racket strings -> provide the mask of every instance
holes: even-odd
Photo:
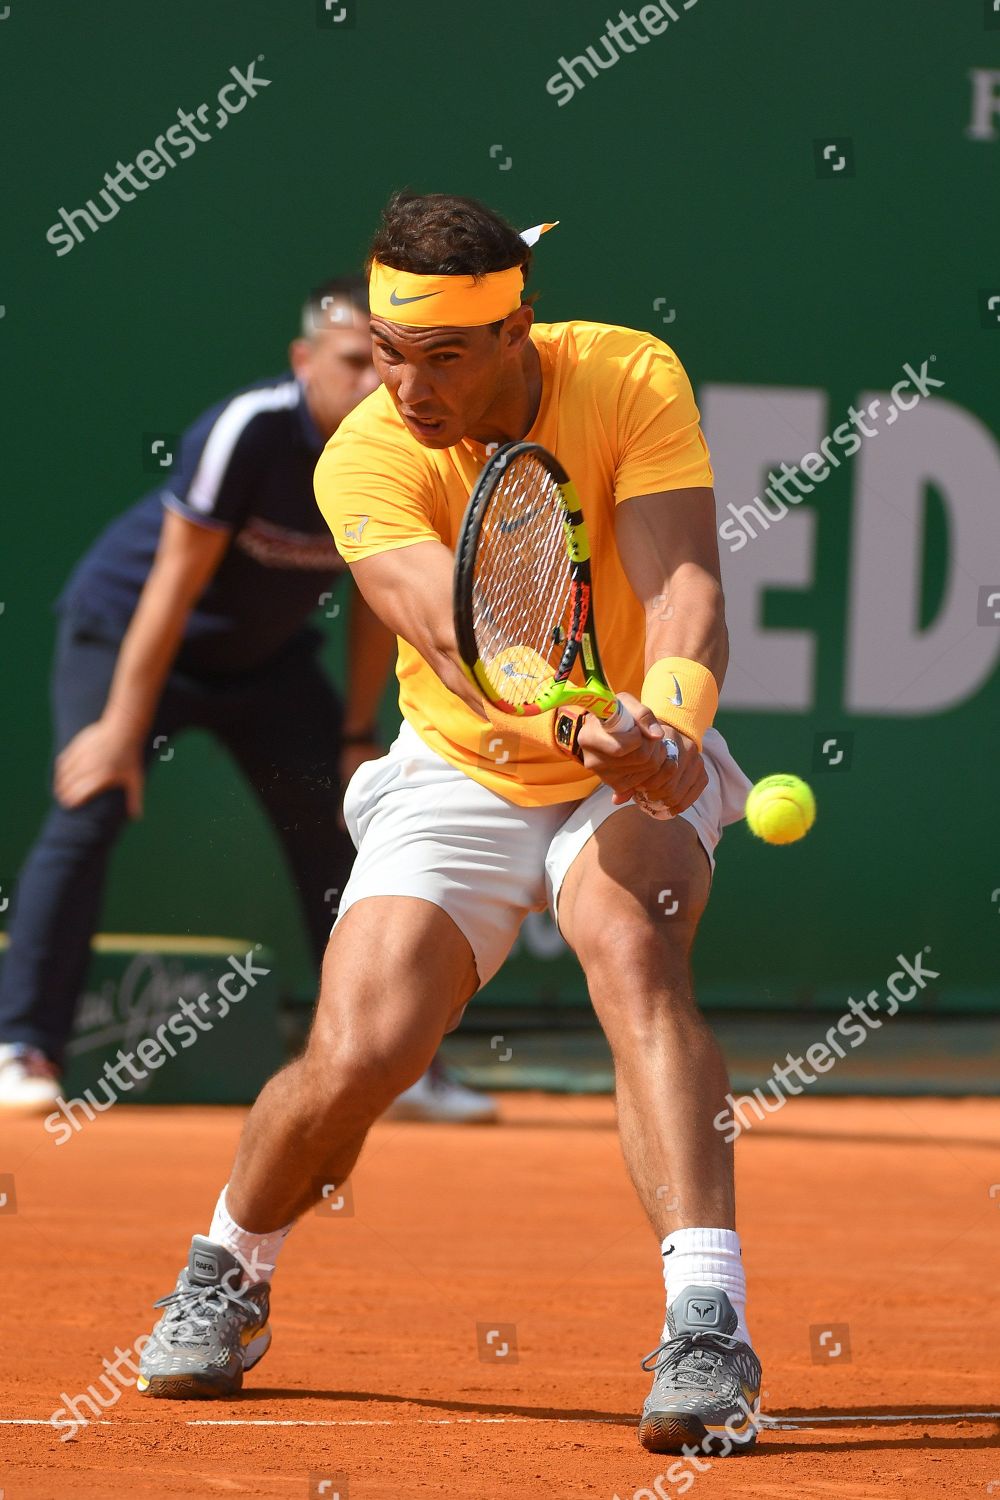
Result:
[[[570,571],[566,549],[561,491],[546,468],[529,455],[510,464],[492,493],[482,522],[473,581],[473,621],[479,657],[498,696],[518,707],[534,700],[555,675],[563,658],[570,630]]]

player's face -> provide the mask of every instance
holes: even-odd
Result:
[[[442,449],[453,446],[468,436],[485,442],[497,435],[491,417],[500,410],[520,378],[521,354],[531,320],[523,308],[496,331],[488,327],[462,328],[408,328],[377,317],[370,319],[374,365],[408,430],[427,448]]]
[[[310,412],[322,435],[328,438],[354,407],[377,387],[379,379],[373,365],[367,315],[347,303],[338,303],[330,310],[333,326],[317,331],[310,339],[296,339],[291,348],[291,363],[297,377],[303,383]]]

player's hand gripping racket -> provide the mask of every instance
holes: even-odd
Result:
[[[580,503],[573,484],[556,458],[537,443],[517,442],[501,446],[487,462],[472,492],[459,535],[454,580],[454,618],[459,652],[469,676],[490,702],[509,714],[530,715],[566,708],[586,709],[595,714],[614,737],[622,737],[634,728],[634,718],[608,685],[602,666],[594,622],[589,543]],[[634,801],[652,816],[663,819],[673,816],[666,807],[634,792]],[[570,718],[557,722],[557,738],[565,747],[564,726],[573,727]],[[674,740],[662,741],[666,754],[676,760],[678,752]]]

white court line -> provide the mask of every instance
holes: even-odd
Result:
[[[545,1423],[553,1425],[621,1425],[611,1418],[479,1417],[432,1419],[414,1418],[380,1419],[187,1419],[185,1425],[223,1427],[390,1427],[398,1425],[514,1425]],[[877,1423],[895,1423],[915,1425],[924,1422],[956,1422],[966,1420],[1000,1420],[1000,1410],[934,1414],[925,1413],[820,1415],[789,1418],[761,1415],[758,1420],[761,1428],[772,1430],[803,1430],[823,1424],[838,1423],[848,1426],[858,1426]],[[78,1422],[77,1426],[102,1425],[151,1425],[147,1419],[119,1418],[116,1423],[108,1419],[86,1419]],[[29,1426],[52,1426],[50,1419],[0,1418],[0,1425]]]
[[[937,1414],[911,1413],[880,1415],[845,1414],[839,1415],[822,1415],[795,1417],[774,1417],[762,1415],[757,1419],[760,1427],[784,1430],[792,1430],[829,1423],[840,1423],[848,1426],[882,1422],[915,1424],[934,1421],[945,1422],[980,1419],[1000,1420],[1000,1411],[985,1411]]]
[[[307,1426],[314,1427],[395,1426],[406,1422],[419,1425],[511,1425],[543,1422],[555,1425],[617,1425],[614,1418],[556,1418],[504,1417],[492,1418],[465,1418],[441,1419],[407,1418],[399,1419],[282,1420],[272,1419],[190,1419],[186,1425],[199,1426]]]
[[[615,1419],[595,1418],[468,1417],[447,1419],[406,1418],[390,1419],[187,1419],[185,1425],[223,1427],[392,1427],[406,1422],[419,1425],[508,1425],[534,1423],[540,1421],[558,1425],[615,1425]],[[117,1422],[106,1419],[73,1419],[69,1423],[82,1427],[93,1425],[150,1425],[148,1419],[119,1418]],[[0,1425],[29,1426],[33,1425],[48,1426],[53,1425],[49,1419],[0,1418]],[[68,1425],[64,1419],[59,1425]]]

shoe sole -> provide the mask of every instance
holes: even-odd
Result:
[[[142,1395],[153,1398],[180,1400],[205,1399],[220,1399],[238,1394],[242,1387],[242,1370],[234,1379],[214,1380],[200,1374],[160,1376],[153,1376],[144,1384],[139,1384],[137,1388]]]
[[[136,1386],[139,1394],[152,1398],[182,1400],[224,1399],[236,1395],[241,1391],[245,1372],[253,1368],[263,1357],[271,1343],[271,1332],[266,1326],[245,1349],[243,1367],[233,1376],[215,1376],[202,1372],[153,1376],[147,1380],[140,1376]]]
[[[724,1429],[710,1432],[699,1418],[689,1413],[651,1412],[641,1419],[638,1431],[639,1441],[646,1451],[659,1454],[683,1454],[685,1450],[716,1457],[748,1453],[756,1442],[757,1430],[752,1426],[746,1436],[727,1434]]]

